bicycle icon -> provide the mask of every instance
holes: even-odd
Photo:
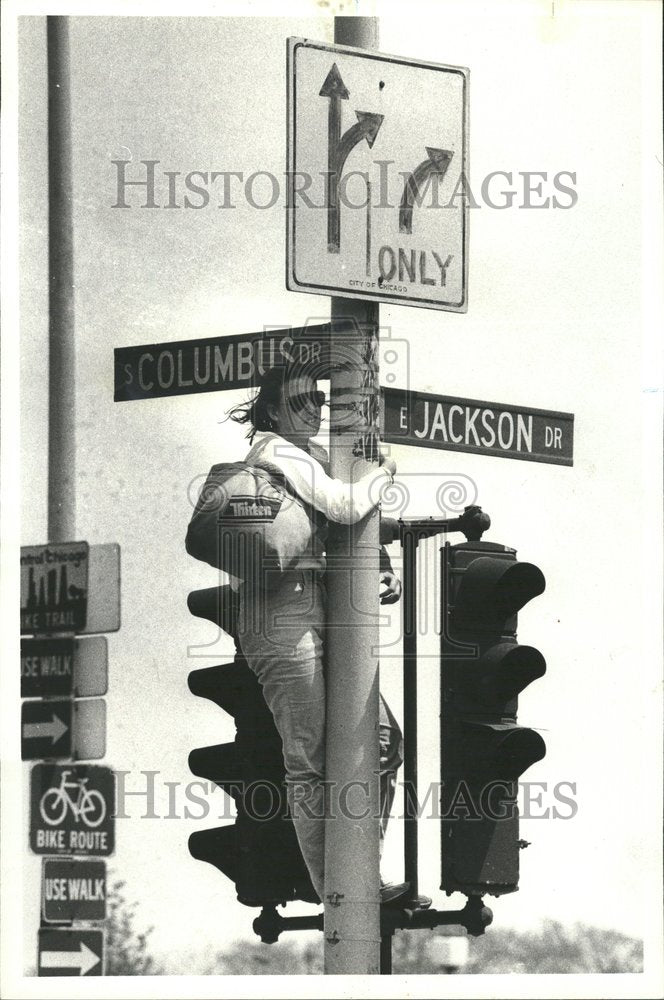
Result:
[[[83,822],[88,828],[95,828],[103,822],[106,814],[106,803],[101,793],[95,789],[89,789],[85,787],[89,778],[80,778],[75,781],[67,781],[68,776],[72,773],[71,770],[62,770],[59,787],[54,786],[46,790],[41,799],[39,807],[42,818],[45,823],[52,826],[60,824],[66,817],[68,810],[72,812],[76,822]],[[75,799],[67,789],[78,788],[78,794]]]

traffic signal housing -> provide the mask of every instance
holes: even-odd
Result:
[[[259,684],[241,653],[236,634],[236,599],[228,587],[216,587],[191,593],[187,602],[192,613],[213,621],[235,638],[237,654],[231,663],[194,670],[189,675],[188,684],[192,694],[209,699],[234,718],[237,736],[232,742],[195,749],[189,754],[189,766],[193,774],[216,784],[233,798],[237,815],[234,823],[193,833],[189,839],[189,850],[194,858],[212,864],[235,884],[238,900],[248,906],[276,905],[297,899],[316,903],[318,899],[309,877],[288,811],[281,740]]]
[[[495,543],[474,541],[442,547],[443,610],[441,648],[441,743],[442,887],[448,894],[458,890],[468,895],[501,894],[517,891],[519,875],[519,822],[517,802],[518,779],[525,770],[545,755],[545,743],[537,731],[516,725],[519,692],[546,672],[545,659],[537,649],[516,643],[517,612],[546,589],[544,577],[538,566],[517,561],[515,550]]]

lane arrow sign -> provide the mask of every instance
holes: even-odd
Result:
[[[81,940],[78,951],[45,951],[40,953],[40,967],[50,969],[77,969],[80,976],[87,975],[102,959]]]
[[[328,252],[340,253],[340,224],[339,183],[344,164],[349,154],[357,144],[366,138],[369,148],[373,146],[384,116],[376,113],[355,111],[358,121],[341,136],[341,100],[348,100],[349,92],[342,79],[336,63],[333,63],[318,95],[329,99],[328,114],[328,168],[326,182],[327,206],[327,230]]]
[[[431,176],[436,175],[442,179],[445,175],[453,156],[453,152],[446,150],[430,147],[425,147],[428,155],[406,179],[399,211],[399,232],[412,234],[412,227],[413,205],[421,203],[423,188]]]
[[[24,723],[23,728],[23,739],[50,738],[52,746],[62,738],[69,728],[55,713],[52,713],[51,719],[47,721],[42,721],[31,723]]]
[[[70,700],[56,700],[52,701],[24,701],[21,707],[21,755],[23,760],[32,760],[56,758],[69,758],[73,751],[73,737],[75,729],[74,718],[74,702]]]
[[[385,116],[376,113],[355,111],[358,122],[346,131],[339,142],[335,167],[337,176],[341,175],[347,157],[351,151],[362,139],[366,139],[368,145],[371,149]]]

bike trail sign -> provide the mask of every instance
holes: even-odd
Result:
[[[104,920],[106,916],[106,863],[102,861],[49,859],[43,860],[42,911],[44,920],[50,923],[70,923],[74,921],[88,921]]]
[[[37,855],[109,856],[115,852],[115,778],[111,768],[95,765],[68,765],[43,763],[32,767],[30,782],[30,849]]]
[[[287,286],[290,290],[461,312],[467,311],[468,233],[468,70],[299,38],[288,39],[288,115]]]
[[[20,557],[21,575],[21,634],[42,637],[55,633],[65,633],[89,635],[117,631],[120,627],[120,549],[117,543],[90,545],[84,541],[21,547]]]
[[[79,632],[85,628],[87,615],[89,547],[86,541],[22,547],[20,556],[21,574],[21,631],[33,634],[55,632]]]
[[[103,968],[104,954],[104,935],[102,930],[64,930],[40,929],[38,937],[38,976],[102,976],[104,972]]]

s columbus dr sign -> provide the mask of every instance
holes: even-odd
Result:
[[[317,333],[321,328],[313,326],[311,335],[294,336],[292,330],[267,331],[256,333],[117,348],[114,361],[115,373],[114,401],[119,402],[255,386],[264,372],[276,364],[319,365],[327,355],[329,328],[324,337]]]

